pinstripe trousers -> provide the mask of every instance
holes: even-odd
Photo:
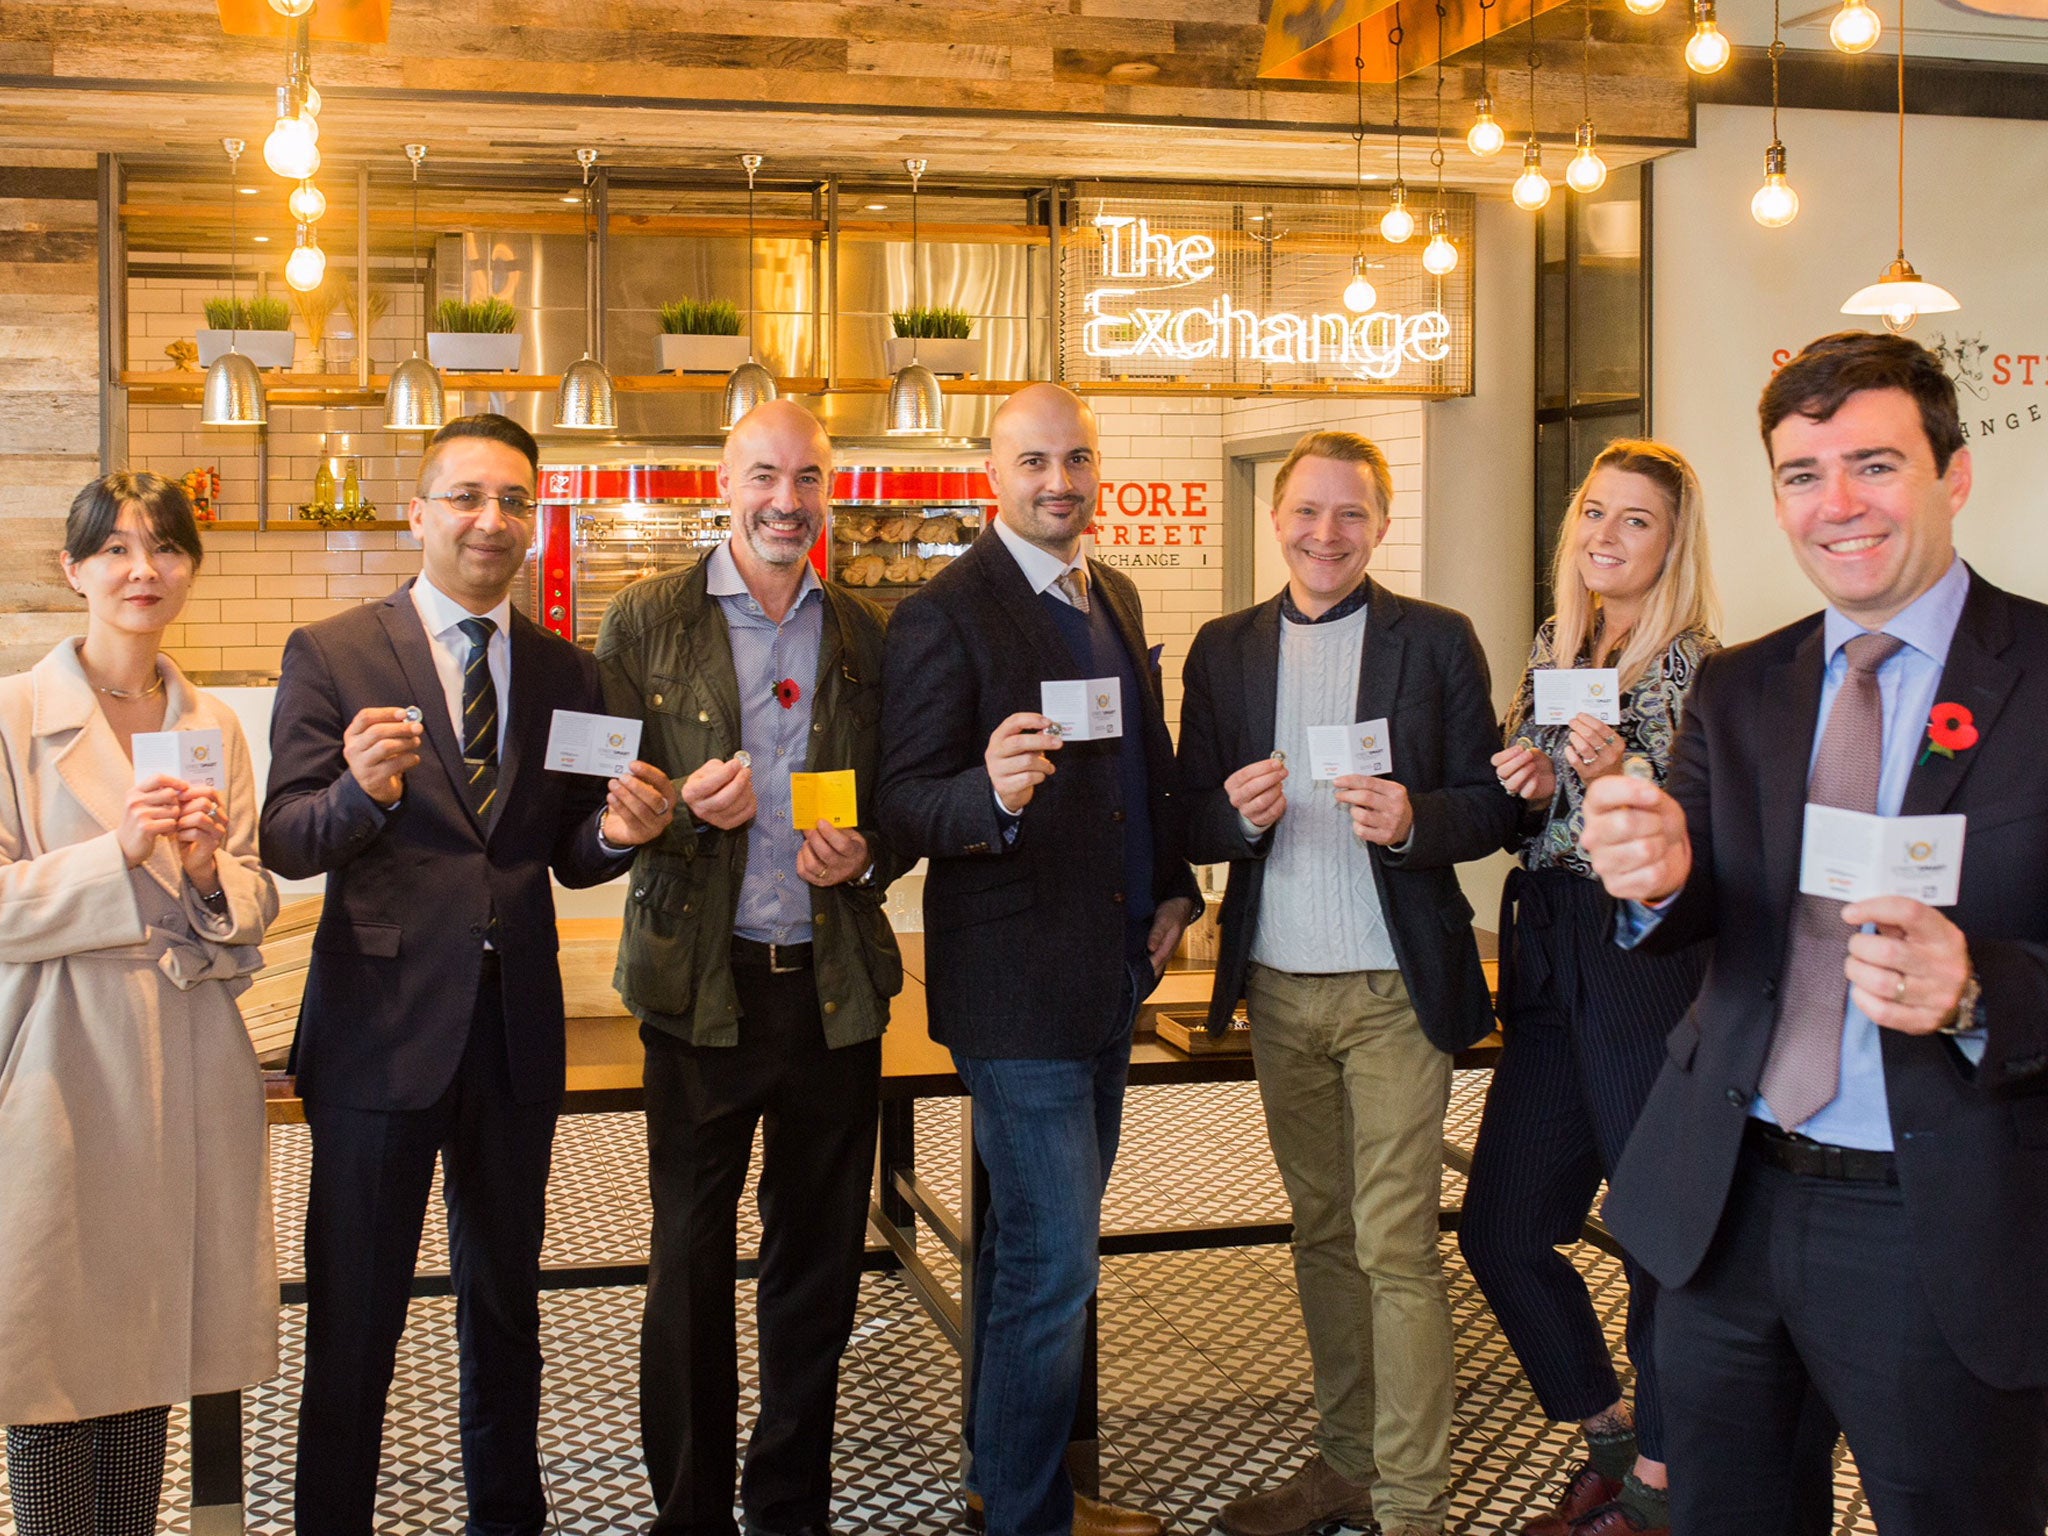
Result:
[[[1459,1232],[1461,1249],[1550,1419],[1583,1421],[1622,1397],[1610,1351],[1584,1281],[1559,1247],[1576,1242],[1603,1180],[1615,1166],[1663,1062],[1665,1037],[1698,992],[1706,959],[1700,947],[1666,957],[1621,950],[1613,944],[1613,904],[1595,881],[1562,870],[1516,871],[1503,894],[1501,1004],[1504,1042],[1482,1119]],[[1635,1420],[1642,1453],[1664,1460],[1664,1437],[1651,1344],[1657,1282],[1631,1260],[1623,1260],[1631,1294],[1625,1340],[1636,1373]]]

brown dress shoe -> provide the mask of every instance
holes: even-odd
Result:
[[[1571,1536],[1671,1536],[1670,1526],[1648,1526],[1638,1523],[1633,1515],[1619,1502],[1609,1502],[1598,1507],[1572,1524],[1570,1528]]]
[[[1077,1492],[1074,1497],[1075,1507],[1072,1530],[1075,1536],[1162,1536],[1166,1528],[1166,1520],[1147,1512],[1123,1508],[1098,1501]],[[980,1495],[970,1491],[964,1494],[967,1523],[975,1531],[985,1531],[985,1507]]]
[[[1588,1462],[1581,1465],[1574,1474],[1556,1510],[1523,1526],[1521,1536],[1571,1536],[1575,1522],[1612,1502],[1623,1491],[1621,1482],[1602,1475]]]
[[[1371,1486],[1352,1482],[1330,1467],[1318,1453],[1277,1487],[1233,1501],[1214,1517],[1214,1525],[1228,1536],[1302,1536],[1336,1520],[1362,1527],[1372,1521]]]

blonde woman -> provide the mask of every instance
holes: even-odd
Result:
[[[232,712],[192,686],[159,645],[187,599],[202,557],[192,507],[180,488],[152,474],[115,474],[86,486],[71,506],[61,560],[66,579],[88,604],[84,639],[63,641],[27,673],[0,679],[0,1181],[0,1422],[8,1425],[8,1486],[19,1536],[151,1536],[157,1525],[168,1404],[261,1381],[275,1372],[277,1292],[260,1072],[234,999],[261,958],[255,947],[277,908],[276,888],[256,860],[256,792],[244,737]],[[133,768],[133,738],[141,732],[219,730],[227,777],[221,791]]]
[[[1509,745],[1492,760],[1503,785],[1528,807],[1513,847],[1522,862],[1503,895],[1500,1004],[1504,1041],[1478,1138],[1460,1232],[1461,1247],[1549,1417],[1581,1423],[1589,1454],[1554,1511],[1523,1527],[1527,1536],[1634,1536],[1667,1530],[1662,1431],[1650,1345],[1655,1280],[1624,1259],[1631,1294],[1626,1343],[1638,1377],[1631,1416],[1584,1282],[1557,1247],[1576,1240],[1601,1182],[1617,1161],[1664,1058],[1664,1038],[1698,990],[1705,960],[1698,948],[1660,958],[1613,945],[1613,908],[1578,847],[1584,786],[1638,758],[1663,782],[1686,694],[1704,657],[1719,645],[1701,494],[1695,473],[1680,453],[1656,441],[1623,440],[1605,447],[1573,497],[1559,537],[1553,582],[1558,612],[1541,626],[1503,732]],[[1544,668],[1617,668],[1621,720],[1606,724],[1587,713],[1549,727],[1532,723],[1534,675]]]

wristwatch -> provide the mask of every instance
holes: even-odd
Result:
[[[1937,1028],[1939,1033],[1954,1036],[1972,1033],[1986,1027],[1982,997],[1982,987],[1973,969],[1966,979],[1955,1007]]]

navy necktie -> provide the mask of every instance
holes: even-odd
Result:
[[[488,659],[489,643],[496,627],[488,618],[474,617],[461,620],[459,626],[472,645],[464,666],[462,690],[462,750],[470,805],[479,820],[487,822],[498,783],[498,698]]]

